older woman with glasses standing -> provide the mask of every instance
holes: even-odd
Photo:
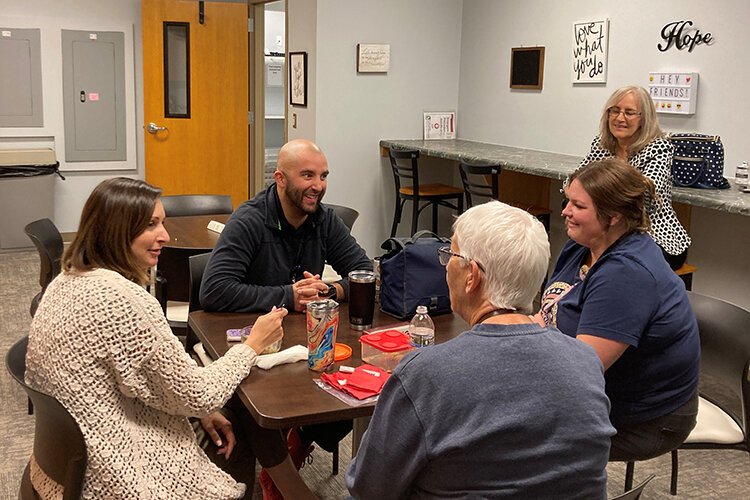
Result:
[[[580,164],[579,168],[609,157],[616,157],[626,161],[635,167],[654,183],[656,193],[661,200],[660,206],[649,213],[651,224],[650,234],[662,250],[664,256],[672,269],[677,269],[684,264],[691,240],[686,231],[678,220],[671,203],[672,197],[672,181],[671,168],[674,149],[660,128],[652,99],[644,88],[637,86],[626,86],[616,90],[607,100],[600,120],[599,135],[594,138],[590,151]],[[570,182],[566,179],[565,186]]]

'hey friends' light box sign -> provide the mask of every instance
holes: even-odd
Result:
[[[691,73],[653,72],[649,74],[649,92],[654,102],[657,112],[661,113],[691,115],[696,113],[697,99],[697,93],[699,73]]]

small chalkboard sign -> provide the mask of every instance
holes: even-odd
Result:
[[[543,75],[545,47],[518,47],[512,48],[511,61],[510,88],[517,89],[532,89],[541,90],[543,85]]]

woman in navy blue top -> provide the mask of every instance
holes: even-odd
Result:
[[[619,433],[612,440],[610,460],[648,459],[672,450],[681,444],[695,425],[700,348],[697,324],[681,280],[673,273],[653,239],[648,236],[649,220],[646,207],[657,202],[652,182],[625,161],[608,157],[572,174],[566,190],[568,202],[563,211],[569,240],[561,251],[555,269],[543,295],[541,316],[545,323],[592,346],[596,351],[605,369],[606,392],[611,402],[610,420]]]

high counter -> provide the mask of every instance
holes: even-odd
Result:
[[[479,142],[460,139],[450,140],[394,140],[380,140],[381,148],[406,148],[419,150],[422,155],[457,161],[464,160],[476,162],[490,162],[499,164],[506,170],[558,180],[563,180],[576,169],[583,156],[576,156]],[[750,193],[742,193],[730,178],[731,189],[713,190],[673,187],[673,201],[693,206],[703,207],[730,213],[750,216]]]

